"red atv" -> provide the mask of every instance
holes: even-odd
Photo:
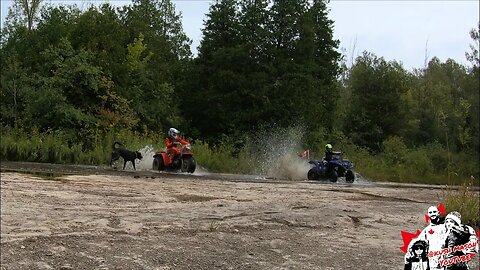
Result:
[[[176,148],[176,154],[168,153],[165,151],[158,152],[154,155],[153,166],[153,170],[166,171],[171,171],[176,172],[180,170],[182,172],[194,173],[196,166],[196,162],[191,151],[191,145],[187,144],[182,146],[181,148]]]

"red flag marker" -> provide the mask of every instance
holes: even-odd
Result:
[[[304,150],[306,151],[297,154],[299,157],[304,158],[306,157],[308,160],[309,156],[309,150]]]

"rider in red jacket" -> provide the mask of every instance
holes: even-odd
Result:
[[[180,131],[174,128],[170,128],[168,132],[168,135],[165,141],[165,143],[167,148],[166,152],[172,159],[179,154],[180,154],[180,149],[175,145],[179,144],[183,145],[187,145],[190,143],[186,141],[179,137]]]

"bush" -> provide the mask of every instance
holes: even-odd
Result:
[[[213,147],[206,143],[199,141],[194,143],[194,149],[193,149],[197,163],[208,170],[212,172],[235,173],[240,173],[245,174],[252,173],[255,167],[254,160],[248,152],[247,147],[243,147],[239,152],[236,151],[236,158],[232,154],[234,150],[233,146],[223,144]]]
[[[408,160],[407,156],[409,152],[406,145],[400,137],[395,136],[387,139],[382,143],[383,151],[381,157],[384,158],[388,165],[392,165],[403,164]]]
[[[447,213],[453,211],[458,211],[462,216],[462,223],[474,227],[477,232],[480,227],[480,215],[479,211],[480,207],[479,203],[480,199],[479,191],[475,187],[475,179],[471,178],[469,181],[465,181],[462,187],[457,190],[447,186],[444,191],[444,195],[446,198],[445,206]]]
[[[343,156],[349,159],[355,164],[355,171],[367,178],[377,181],[389,181],[437,184],[461,185],[466,177],[474,176],[478,178],[479,163],[466,153],[450,153],[438,144],[433,144],[413,149],[409,149],[400,137],[391,137],[383,142],[383,152],[375,155],[365,149],[352,144],[350,140],[340,132],[336,131],[327,135],[324,130],[320,130],[307,140],[315,144],[305,146],[311,150],[311,159],[321,159],[324,151],[324,145],[333,141],[335,150],[341,150],[347,153]],[[34,129],[27,131],[19,129],[3,127],[0,142],[0,160],[42,162],[67,164],[102,165],[109,164],[111,149],[113,141],[120,141],[129,149],[139,150],[151,145],[155,150],[164,148],[164,136],[153,133],[141,133],[125,130],[103,132],[99,130],[91,130],[85,140],[91,140],[87,144],[80,140],[76,141],[73,131],[51,131],[40,133]],[[301,141],[300,135],[294,132],[280,132],[276,134],[265,134],[258,136],[267,142],[246,139],[247,144],[225,141],[215,146],[199,141],[192,143],[195,157],[199,166],[213,172],[252,174],[262,174],[272,167],[271,163],[278,164],[278,155],[295,154],[296,143]],[[477,181],[474,185],[480,185]]]
[[[119,140],[130,149],[139,149],[148,145],[154,145],[159,142],[151,135],[140,134],[133,132],[124,131],[115,133],[111,132],[100,134],[97,142],[91,144],[95,147],[90,148],[85,146],[82,142],[76,143],[69,143],[69,135],[63,132],[56,132],[40,133],[34,129],[30,132],[26,132],[16,129],[2,128],[2,139],[0,142],[0,156],[1,160],[51,163],[68,164],[101,165],[109,163],[112,144],[114,140]]]

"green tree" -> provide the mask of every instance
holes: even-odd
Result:
[[[12,5],[9,9],[7,18],[8,24],[16,28],[20,26],[24,27],[29,31],[33,31],[34,25],[38,20],[38,16],[42,5],[43,0],[14,0]]]
[[[29,75],[26,69],[22,65],[17,55],[15,53],[7,55],[1,55],[1,61],[2,71],[0,74],[0,90],[1,126],[12,126],[16,127],[24,116],[25,99],[31,90],[29,83]]]
[[[471,96],[466,91],[465,85],[467,78],[467,69],[450,59],[443,63],[437,58],[433,58],[429,63],[427,68],[422,75],[420,87],[418,89],[419,93],[415,97],[418,101],[419,115],[424,117],[420,118],[420,127],[424,127],[429,133],[419,138],[424,141],[429,141],[436,140],[447,146],[452,150],[457,150],[465,147],[470,136],[469,128],[466,122],[472,104],[468,100]]]
[[[466,123],[471,129],[472,145],[472,149],[476,158],[475,160],[480,160],[480,55],[479,51],[480,43],[480,21],[477,29],[472,29],[470,35],[474,43],[474,44],[470,46],[471,52],[466,54],[467,58],[472,64],[472,68],[469,72],[466,85],[465,85],[468,95],[468,102],[471,104],[470,109]]]
[[[336,79],[339,70],[338,63],[341,55],[337,52],[338,42],[332,37],[333,22],[327,18],[328,13],[325,1],[314,1],[311,7],[307,1],[274,1],[272,7],[272,18],[269,30],[273,33],[272,67],[274,80],[272,86],[271,91],[276,98],[274,104],[276,119],[283,126],[305,122],[311,131],[323,127],[331,131],[338,92],[336,85]]]
[[[267,29],[267,25],[270,19],[270,12],[268,8],[270,0],[248,0],[246,1],[240,1],[239,6],[239,34],[244,48],[249,54],[249,65],[252,64],[251,68],[255,71],[262,69],[262,65],[266,63],[268,59],[267,58],[269,53],[267,43],[270,38],[271,34]]]
[[[114,80],[117,84],[122,85],[125,83],[126,71],[124,60],[125,55],[127,52],[126,44],[130,41],[126,30],[120,19],[120,13],[115,10],[110,4],[104,4],[99,7],[92,6],[87,10],[73,20],[75,25],[71,27],[71,34],[69,38],[74,48],[87,50],[95,54],[97,61],[97,65]]]
[[[470,31],[470,36],[474,42],[474,44],[471,44],[470,47],[471,51],[465,53],[467,60],[471,62],[473,69],[477,69],[480,68],[480,56],[479,52],[480,42],[480,21],[477,28],[475,30],[475,28]]]
[[[387,62],[383,58],[379,58],[372,54],[364,52],[362,56],[358,57],[350,72],[348,80],[348,89],[351,93],[347,115],[348,120],[344,129],[347,134],[358,145],[367,147],[374,151],[380,150],[382,141],[391,136],[401,136],[404,129],[406,105],[404,96],[408,88],[408,75],[401,65],[396,62]]]
[[[175,94],[182,93],[181,87],[189,77],[185,73],[188,69],[188,65],[191,57],[190,46],[191,42],[183,31],[181,23],[181,15],[175,13],[174,6],[170,0],[135,0],[132,5],[122,11],[122,20],[129,33],[129,46],[133,46],[143,36],[141,42],[145,48],[142,53],[145,58],[143,62],[144,66],[135,72],[129,72],[128,83],[122,86],[121,92],[123,96],[132,98],[132,107],[139,113],[142,125],[142,130],[149,129],[157,131],[165,130],[166,126],[174,125],[179,126],[183,121],[180,116],[179,108],[175,99]],[[130,47],[127,57],[127,65],[131,65],[132,48]]]
[[[175,60],[185,60],[191,58],[190,46],[191,42],[183,31],[180,14],[176,14],[174,6],[170,0],[134,0],[132,6],[127,8],[124,12],[124,19],[126,26],[130,31],[130,39],[132,40],[137,37],[142,32],[145,37],[145,42],[152,48],[156,49],[155,57],[151,60],[157,61],[160,67],[166,64],[170,64]]]
[[[247,133],[256,127],[266,125],[289,126],[307,122],[312,129],[328,123],[329,108],[335,108],[335,77],[337,73],[339,55],[336,51],[337,41],[333,40],[331,32],[332,23],[327,17],[326,7],[322,1],[311,6],[308,1],[273,1],[259,0],[241,1],[218,1],[211,6],[205,26],[196,66],[199,74],[198,89],[194,90],[191,100],[199,102],[200,106],[186,106],[201,110],[200,112],[192,110],[188,114],[190,119],[198,124],[202,134],[207,137]],[[217,123],[212,127],[211,122]],[[330,71],[325,73],[321,69]]]
[[[333,34],[333,21],[328,18],[328,14],[327,1],[321,0],[316,0],[311,7],[302,21],[301,36],[300,44],[298,50],[300,52],[298,60],[302,62],[312,78],[313,82],[311,90],[305,100],[310,101],[306,105],[307,110],[303,112],[307,117],[306,121],[313,130],[320,128],[332,131],[337,121],[336,109],[340,95],[337,80],[340,71],[339,64],[342,55],[338,52],[339,41],[334,39]]]
[[[24,15],[26,19],[27,27],[28,30],[31,31],[33,27],[33,25],[37,18],[37,16],[42,0],[18,0],[17,4],[18,3],[19,3],[22,9]]]
[[[198,73],[198,82],[196,87],[191,91],[185,106],[187,118],[195,123],[200,133],[204,136],[212,139],[217,139],[229,133],[235,126],[236,117],[232,118],[232,114],[238,107],[235,99],[238,92],[244,79],[241,72],[241,68],[242,58],[248,57],[248,55],[241,56],[242,51],[239,29],[237,6],[237,1],[233,0],[227,0],[223,1],[217,1],[211,6],[204,25],[203,34],[203,38],[200,44],[198,57],[195,62]]]

